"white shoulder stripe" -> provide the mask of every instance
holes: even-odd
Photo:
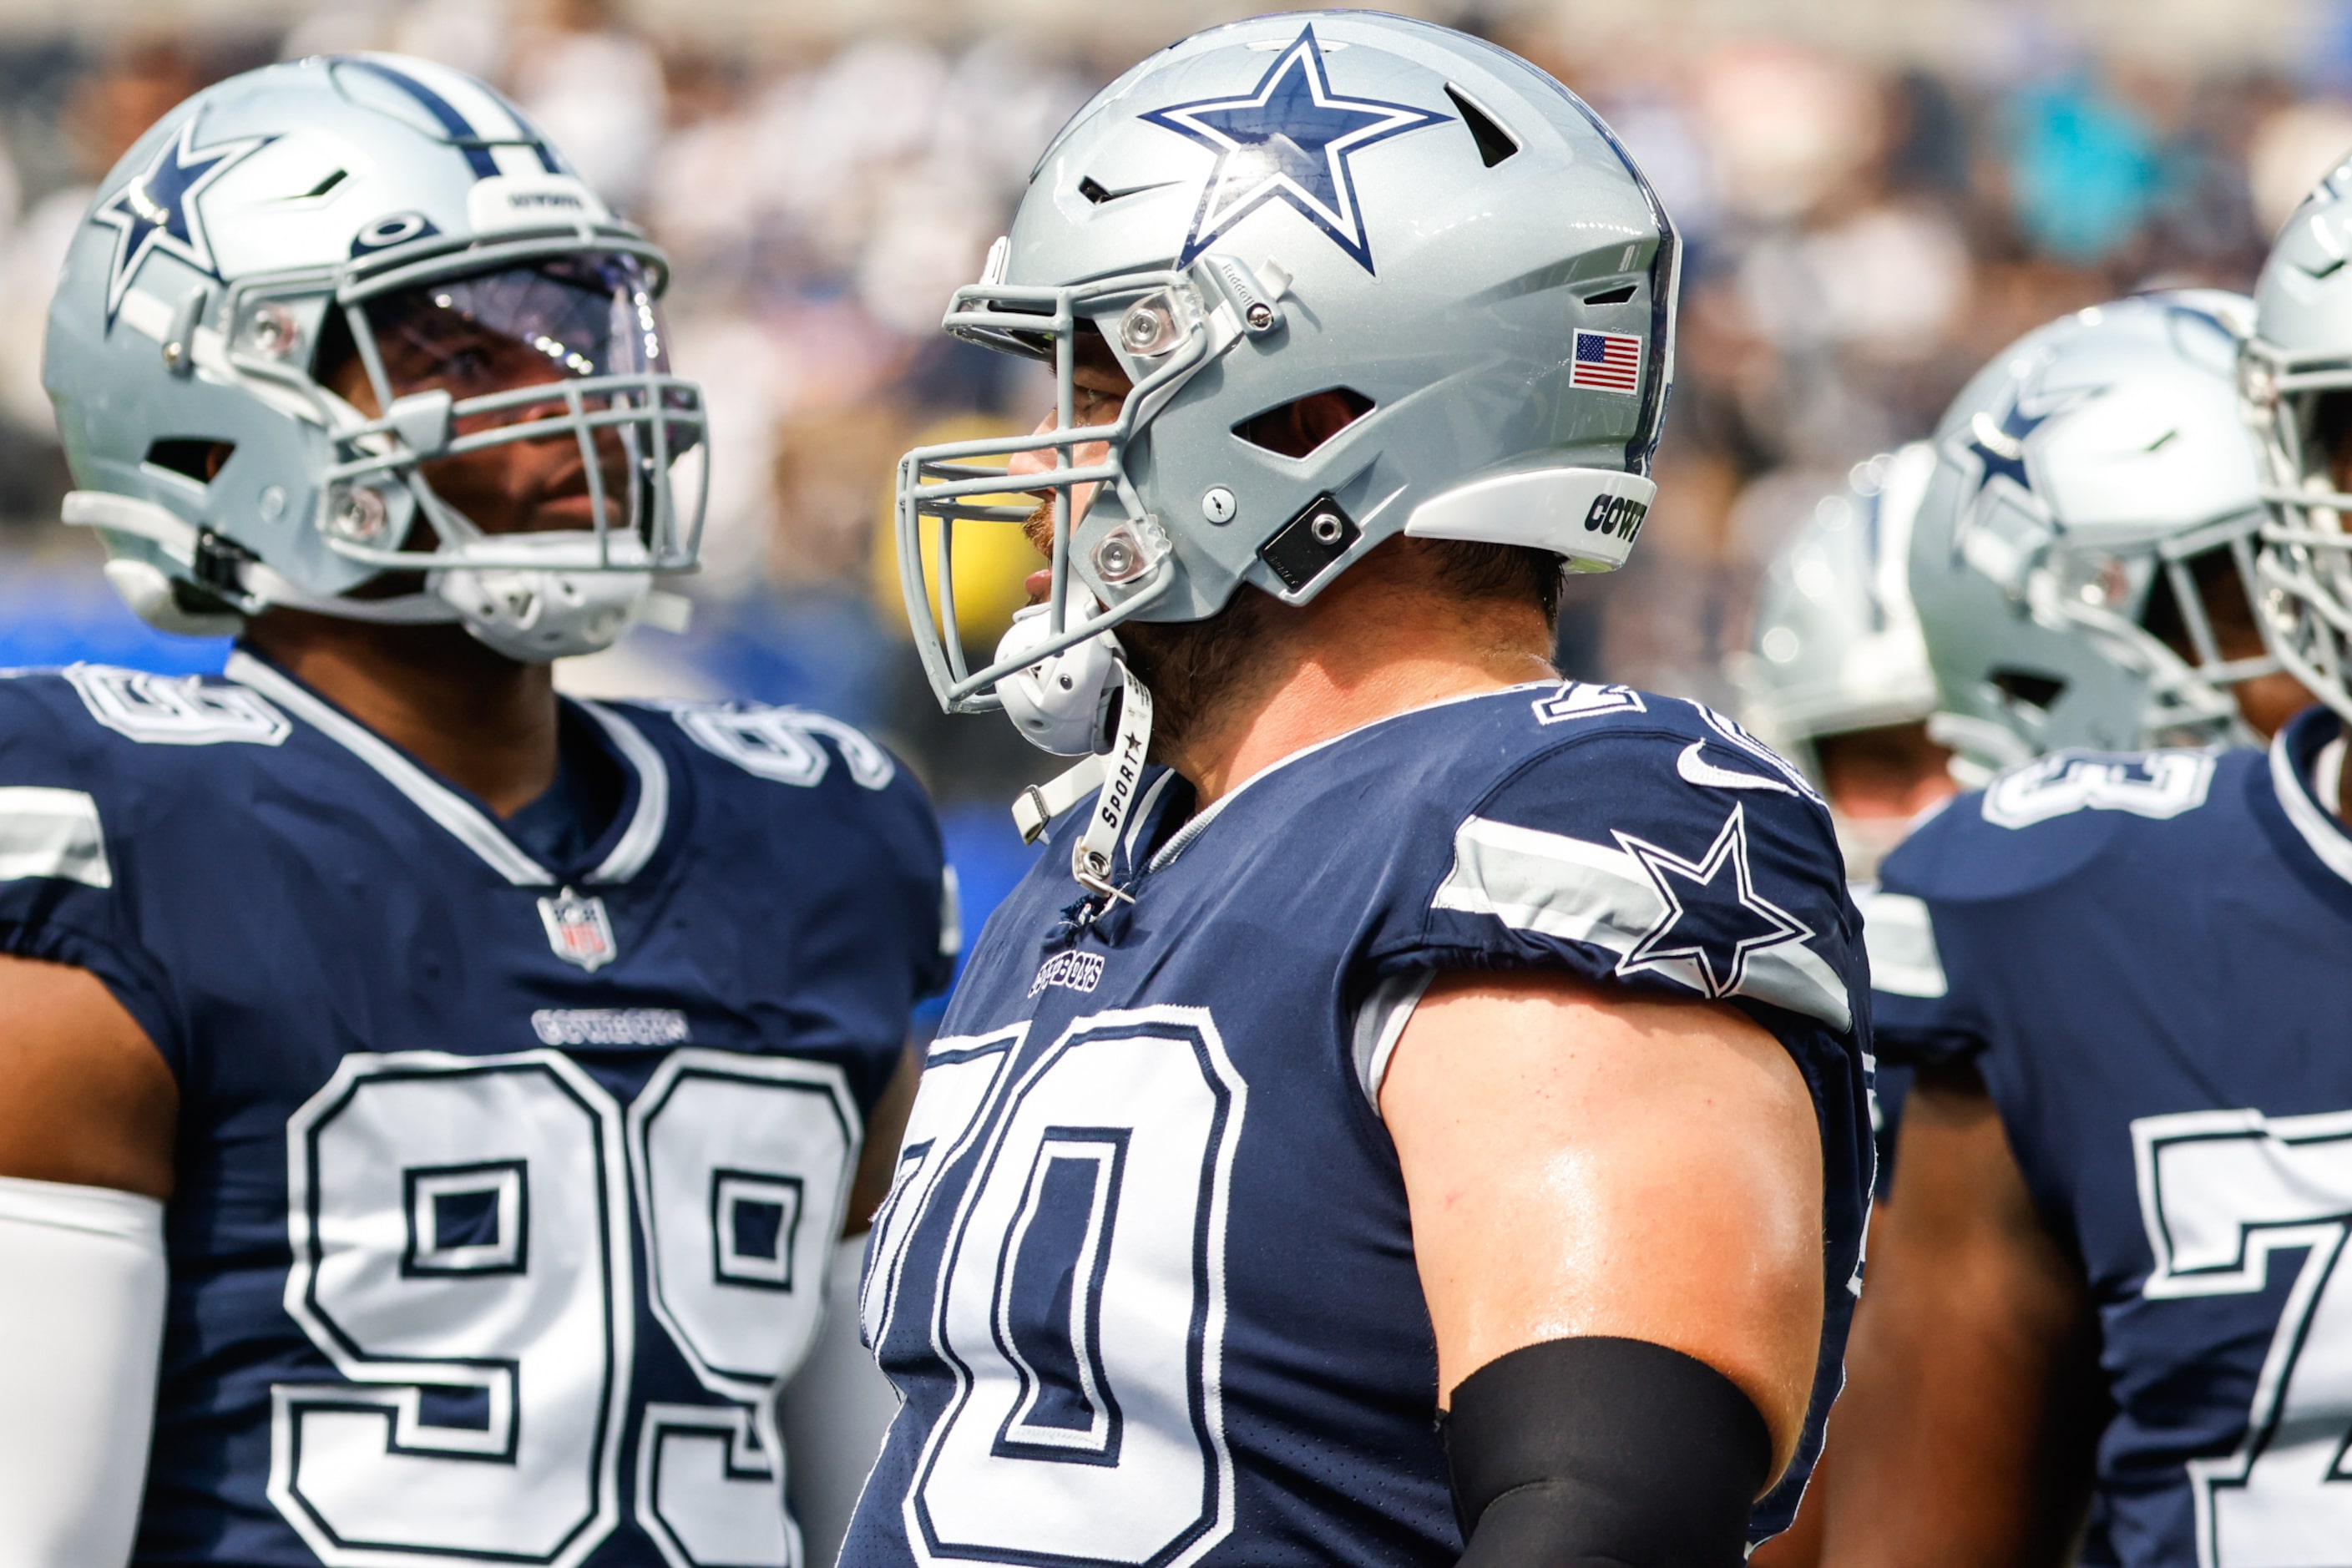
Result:
[[[1864,942],[1874,989],[1895,995],[1929,999],[1946,996],[1948,987],[1927,904],[1915,896],[1876,890],[1861,900]]]
[[[53,787],[0,786],[0,880],[50,879],[76,881],[100,889],[112,887],[112,879],[97,803],[85,792]]]
[[[1491,916],[1511,928],[1596,946],[1619,955],[1618,974],[1654,970],[1705,995],[1740,994],[1814,1017],[1843,1032],[1852,1025],[1851,999],[1836,971],[1806,945],[1806,931],[1746,952],[1735,983],[1720,989],[1701,963],[1675,956],[1636,957],[1650,939],[1668,930],[1679,916],[1633,854],[1622,848],[1474,816],[1456,828],[1454,865],[1432,901],[1432,908]]]
[[[1564,836],[1472,816],[1456,830],[1454,865],[1433,900],[1433,907],[1493,916],[1510,927],[1629,952],[1644,932],[1667,914],[1666,905],[1630,853]]]

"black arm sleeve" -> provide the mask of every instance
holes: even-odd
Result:
[[[1454,1496],[1467,1548],[1457,1568],[1737,1568],[1744,1562],[1750,1507],[1768,1479],[1771,1446],[1765,1422],[1754,1404],[1727,1378],[1694,1357],[1645,1342],[1611,1337],[1579,1337],[1546,1342],[1509,1352],[1476,1371],[1456,1388],[1444,1435]]]

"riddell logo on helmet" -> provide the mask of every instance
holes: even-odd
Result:
[[[1630,543],[1638,533],[1649,509],[1647,504],[1629,497],[1602,495],[1594,500],[1584,521],[1584,529],[1622,538]]]

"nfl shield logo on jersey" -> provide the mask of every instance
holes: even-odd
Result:
[[[600,897],[581,897],[567,887],[552,897],[539,899],[538,905],[552,951],[557,956],[591,973],[612,962],[617,955],[617,947],[610,920]]]

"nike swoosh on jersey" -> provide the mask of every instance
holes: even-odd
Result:
[[[1704,741],[1695,741],[1678,753],[1676,764],[1677,773],[1682,779],[1696,785],[1729,789],[1768,790],[1794,795],[1797,792],[1787,784],[1763,776],[1720,768],[1706,761],[1703,756]]]

